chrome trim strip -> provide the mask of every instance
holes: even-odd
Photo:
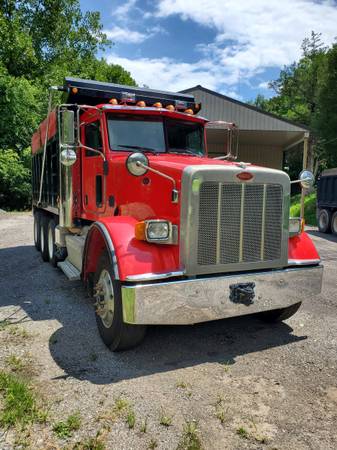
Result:
[[[261,272],[253,272],[214,277],[186,279],[145,284],[122,285],[122,302],[124,322],[132,324],[157,325],[162,324],[190,324],[250,314],[287,307],[299,302],[310,299],[321,291],[323,270],[323,265],[308,267],[296,267],[279,270],[272,270]],[[246,303],[231,299],[230,295],[235,285],[249,282],[254,283],[254,291],[255,295],[251,302]]]
[[[262,215],[262,219],[261,236],[261,240],[260,257],[262,261],[264,259],[265,233],[266,209],[266,200],[267,184],[264,184],[263,187],[263,198]]]
[[[120,280],[118,266],[114,247],[113,243],[105,225],[99,222],[95,222],[92,226],[97,226],[103,234],[105,240],[109,248],[111,256],[114,271],[115,277],[116,280]]]
[[[288,265],[291,266],[295,265],[297,266],[316,265],[320,264],[321,263],[321,259],[289,259],[288,261]]]
[[[240,237],[239,258],[239,262],[242,262],[243,258],[243,242],[244,222],[244,210],[245,190],[245,184],[242,184],[241,195],[240,215]]]
[[[218,194],[217,215],[217,230],[216,251],[216,264],[220,264],[220,256],[221,236],[221,212],[222,192],[222,184],[221,181],[218,185]]]
[[[185,273],[184,271],[173,271],[175,272],[159,273],[147,273],[136,275],[131,275],[127,276],[125,280],[131,282],[148,281],[165,279],[173,277],[183,276]]]

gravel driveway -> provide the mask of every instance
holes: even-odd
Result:
[[[322,295],[308,300],[294,317],[278,325],[266,325],[253,316],[237,318],[192,326],[151,327],[142,345],[134,350],[118,354],[109,352],[99,338],[92,306],[80,282],[69,282],[60,271],[43,262],[32,242],[32,214],[0,214],[0,320],[8,319],[0,331],[0,365],[7,370],[11,354],[21,358],[34,388],[49,411],[46,424],[33,424],[20,444],[20,431],[10,430],[0,434],[0,449],[26,446],[33,449],[61,448],[122,449],[213,449],[324,450],[337,449],[337,238],[310,231],[325,264],[324,282]],[[63,440],[55,430],[55,424],[74,413],[80,415],[80,427]],[[102,447],[87,444],[93,437]]]

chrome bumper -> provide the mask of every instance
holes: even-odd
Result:
[[[322,264],[317,266],[292,268],[281,270],[273,270],[264,272],[244,273],[237,275],[210,277],[205,278],[131,285],[122,286],[123,319],[125,323],[150,325],[161,324],[191,324],[266,311],[286,307],[301,301],[321,292],[323,269]],[[230,298],[230,293],[234,285],[255,282],[254,292],[255,296],[249,305],[238,302],[234,303]]]

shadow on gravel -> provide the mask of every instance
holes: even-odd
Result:
[[[76,378],[98,384],[105,384],[198,365],[209,362],[233,364],[238,356],[289,344],[303,340],[307,336],[294,336],[291,327],[284,323],[273,325],[264,324],[253,316],[247,316],[191,326],[175,326],[149,327],[147,335],[142,345],[130,351],[115,354],[110,352],[101,341],[96,328],[95,317],[92,305],[80,283],[68,281],[61,271],[42,261],[40,256],[33,246],[12,247],[0,250],[0,306],[12,306],[14,311],[21,307],[25,313],[25,318],[17,315],[10,317],[22,321],[36,321],[45,335],[49,333],[49,346],[51,356],[64,373],[55,379]]]
[[[317,230],[306,230],[307,233],[312,236],[321,238],[328,241],[332,242],[337,243],[337,236],[327,233],[322,233]]]

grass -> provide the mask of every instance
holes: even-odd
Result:
[[[236,434],[242,438],[243,439],[248,439],[248,432],[245,428],[241,427],[236,430]]]
[[[136,418],[135,413],[130,407],[129,409],[126,418],[126,422],[128,425],[129,429],[133,429],[135,425],[136,421]]]
[[[151,439],[148,447],[149,450],[153,450],[158,447],[158,443],[155,439]]]
[[[170,427],[172,425],[172,421],[173,417],[171,416],[166,415],[162,413],[160,417],[160,424],[166,427]]]
[[[56,434],[58,438],[63,439],[67,438],[72,436],[73,431],[75,431],[79,429],[81,424],[81,418],[78,412],[68,416],[67,420],[65,422],[61,421],[54,424],[53,429],[54,433]]]
[[[304,207],[305,213],[305,223],[308,225],[317,226],[316,211],[316,192],[306,195],[304,201],[305,209]],[[300,204],[301,194],[298,194],[291,197],[290,214],[291,217],[300,217]]]
[[[95,437],[87,439],[87,440],[75,443],[75,444],[72,448],[72,450],[106,450],[106,447],[103,441],[103,437],[100,435],[100,431],[98,431]]]
[[[25,363],[22,360],[22,359],[13,354],[6,358],[6,363],[12,371],[17,372],[21,372],[23,371],[25,367]]]
[[[120,412],[125,409],[129,407],[129,402],[125,399],[118,397],[115,401],[115,405],[114,409],[118,412]]]
[[[142,422],[140,426],[140,430],[142,433],[146,433],[147,431],[147,424],[148,420],[146,417],[143,422]]]
[[[0,393],[3,399],[0,415],[0,425],[6,428],[19,425],[24,426],[31,423],[41,423],[46,421],[47,414],[37,406],[37,400],[27,381],[20,379],[16,374],[8,373],[4,371],[0,371]]]
[[[199,436],[198,425],[196,421],[187,421],[185,424],[182,436],[177,448],[177,450],[202,450],[202,445]]]

